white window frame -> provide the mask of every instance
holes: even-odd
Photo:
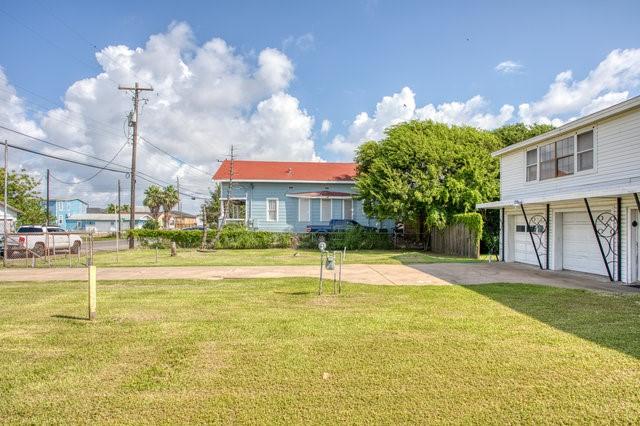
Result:
[[[343,199],[342,202],[342,219],[352,220],[353,220],[353,210],[354,212],[353,205],[353,199],[348,199],[350,200]],[[350,216],[352,216],[348,219],[347,218],[345,212],[346,214],[346,207],[345,209],[346,203],[346,201],[350,201],[351,203]]]
[[[311,208],[312,200],[309,198],[298,198],[298,221],[301,222],[311,222]],[[306,218],[302,217],[301,214],[301,207],[302,201],[304,201],[308,203],[307,216]]]
[[[573,139],[573,159],[574,169],[572,174],[561,176],[557,176],[545,179],[541,179],[540,157],[540,148],[548,145],[555,144],[560,141],[569,137],[566,134],[549,141],[525,148],[523,151],[524,155],[524,183],[527,185],[539,182],[543,182],[575,176],[592,174],[596,173],[597,166],[597,128],[595,125],[594,127],[584,128],[574,132],[571,136]],[[580,171],[578,171],[578,154],[577,145],[578,135],[580,135],[588,132],[593,131],[593,161],[592,168]],[[537,148],[537,180],[527,181],[527,153]],[[557,157],[556,160],[556,169],[557,167]],[[582,152],[586,152],[589,150],[581,151]]]
[[[539,146],[534,146],[536,147],[531,147],[525,150],[525,182],[528,184],[539,181],[540,165]],[[536,169],[536,175],[535,179],[531,180],[527,180],[528,176],[528,168],[534,165],[529,165],[527,161],[528,153],[534,150],[536,151],[536,161],[535,165]]]
[[[273,198],[266,198],[266,221],[269,222],[278,222],[279,220],[279,198],[275,198],[271,197]],[[276,219],[274,220],[270,219],[269,210],[269,202],[271,201],[275,201],[276,203]]]
[[[321,198],[320,201],[320,222],[330,222],[330,221],[333,217],[333,200],[329,198]],[[323,220],[323,211],[324,213],[323,205],[323,201],[329,201],[329,207],[330,205],[329,214],[329,220]]]

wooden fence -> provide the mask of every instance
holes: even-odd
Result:
[[[479,243],[476,238],[475,232],[471,231],[464,223],[457,223],[446,227],[442,230],[433,230],[431,233],[431,251],[436,253],[473,258],[479,258],[480,250]]]

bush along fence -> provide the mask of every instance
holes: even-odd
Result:
[[[324,240],[329,250],[340,250],[346,247],[349,250],[378,249],[387,249],[394,248],[390,234],[366,231],[356,228],[345,232],[296,234],[292,233],[277,233],[262,231],[253,231],[238,225],[227,225],[222,229],[220,238],[215,248],[222,249],[243,249],[294,248],[317,249],[320,239]],[[202,244],[203,231],[167,230],[135,229],[128,232],[144,247],[155,248],[168,248],[174,241],[179,248],[199,248]],[[211,247],[217,233],[216,229],[210,229],[207,234],[207,246]]]
[[[475,212],[454,215],[450,224],[441,230],[435,229],[431,231],[431,251],[437,253],[474,258],[479,258],[480,252],[480,241],[482,237],[483,221],[481,215]]]

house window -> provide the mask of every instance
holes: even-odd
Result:
[[[526,156],[526,181],[528,182],[537,180],[538,168],[538,152],[537,148],[527,151]]]
[[[320,211],[321,217],[321,221],[324,222],[329,222],[332,216],[332,200],[330,199],[321,199]]]
[[[542,180],[551,178],[556,177],[556,165],[555,148],[555,144],[553,143],[540,147],[540,179]]]
[[[577,138],[577,171],[580,172],[581,171],[593,169],[593,150],[594,146],[593,141],[593,131],[589,131],[578,135]]]
[[[346,199],[344,200],[343,201],[343,218],[349,220],[353,219],[353,200],[351,199]]]
[[[272,198],[266,199],[267,203],[267,221],[275,222],[278,221],[278,199]]]
[[[311,200],[307,198],[298,198],[298,222],[310,222],[310,212],[311,214],[310,204]]]

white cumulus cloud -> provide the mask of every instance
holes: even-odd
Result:
[[[61,107],[30,114],[2,73],[0,85],[0,121],[15,129],[109,160],[126,140],[124,133],[126,116],[131,109],[131,94],[119,90],[114,81],[129,85],[136,81],[154,88],[154,92],[146,92],[140,116],[140,146],[138,150],[138,170],[170,182],[179,177],[184,190],[205,193],[211,184],[210,177],[233,143],[240,159],[303,160],[320,160],[312,139],[314,120],[300,105],[299,100],[285,92],[294,77],[294,66],[288,57],[278,49],[267,48],[258,53],[256,60],[238,53],[222,39],[215,38],[200,45],[196,43],[190,27],[185,23],[173,23],[166,32],[151,36],[144,47],[108,46],[95,55],[103,71],[96,76],[75,82],[66,90]],[[104,172],[91,182],[73,186],[53,182],[53,195],[59,197],[73,195],[84,199],[94,205],[103,205],[114,200],[115,179],[126,177]],[[13,164],[27,164],[35,174],[51,167],[53,176],[65,181],[78,181],[93,174],[92,170],[31,156],[17,154],[12,156]],[[149,145],[145,139],[200,169],[203,173],[169,158]],[[24,140],[30,147],[64,156],[74,156],[66,151]],[[125,146],[115,162],[125,164],[130,162],[130,146]],[[138,179],[138,201],[148,183]]]
[[[511,60],[507,60],[502,62],[501,62],[495,66],[495,70],[499,72],[507,74],[510,73],[515,73],[520,71],[523,69],[523,65],[515,61]]]
[[[332,124],[330,120],[326,119],[324,119],[321,124],[321,132],[324,136],[325,135],[331,130]]]
[[[576,80],[571,70],[566,70],[557,74],[546,93],[538,100],[520,104],[517,108],[510,104],[503,104],[497,112],[492,111],[490,103],[483,96],[477,95],[465,101],[453,101],[416,107],[415,95],[409,87],[404,87],[401,91],[390,96],[385,96],[377,104],[371,117],[366,111],[357,114],[345,133],[336,135],[327,146],[328,151],[343,159],[352,159],[356,148],[365,141],[383,138],[385,128],[398,123],[415,119],[424,120],[428,119],[449,124],[474,126],[483,129],[492,129],[514,121],[521,121],[527,124],[538,123],[552,124],[558,126],[576,118],[589,114],[628,99],[632,90],[636,90],[640,84],[640,49],[615,49],[582,80]],[[506,61],[496,66],[496,70],[504,72],[521,66],[517,62]]]

